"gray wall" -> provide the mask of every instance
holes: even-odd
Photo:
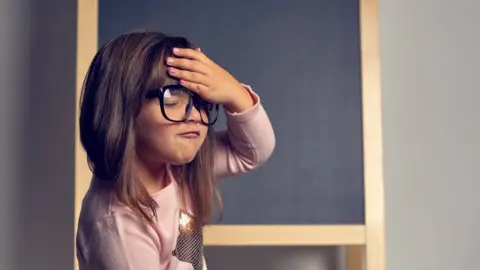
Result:
[[[480,131],[477,118],[480,114],[480,107],[475,107],[480,99],[478,78],[480,74],[478,66],[480,42],[480,3],[473,0],[428,1],[410,0],[380,0],[382,45],[387,225],[387,269],[434,270],[477,269],[479,249],[476,245],[480,223],[480,200],[476,194],[480,187],[478,169],[480,161]],[[70,269],[72,257],[73,229],[73,151],[72,128],[71,93],[73,71],[58,64],[71,62],[74,33],[74,15],[75,1],[43,1],[42,6],[32,6],[32,18],[27,5],[33,1],[1,0],[0,6],[0,269],[11,270],[22,269],[57,270]],[[216,252],[220,257],[212,258],[212,269],[223,267],[233,270],[232,259],[256,263],[253,267],[262,265],[262,269],[283,269],[275,265],[287,253],[297,260],[284,265],[284,269],[322,269],[322,263],[333,265],[337,255],[332,249],[262,249],[256,250],[230,249]],[[62,6],[67,13],[63,14],[46,9],[46,2]],[[33,146],[48,141],[56,144],[49,152],[45,152],[46,146]],[[39,95],[33,100],[27,96],[33,92],[50,94],[45,100]],[[311,260],[312,265],[304,267],[297,265]],[[224,258],[225,264],[218,264],[219,258]],[[32,22],[37,27],[34,33],[31,27]]]
[[[56,0],[38,1],[16,0],[2,1],[0,3],[0,186],[0,270],[35,269],[44,270],[69,269],[73,268],[73,251],[74,141],[76,29],[76,1]]]
[[[387,270],[439,270],[480,269],[478,257],[480,253],[478,242],[480,238],[480,147],[480,82],[480,2],[476,0],[380,0],[383,86],[383,112],[386,186],[387,254]]]
[[[17,179],[18,175],[18,168],[20,164],[18,161],[19,155],[15,150],[18,146],[18,139],[15,135],[19,133],[19,123],[15,119],[20,110],[15,105],[19,104],[23,94],[8,89],[16,89],[21,87],[20,76],[21,71],[25,69],[20,53],[20,47],[21,41],[15,33],[15,27],[18,23],[18,14],[22,12],[20,6],[12,0],[7,2],[3,1],[0,2],[0,98],[0,207],[0,269],[7,269],[13,262],[11,256],[15,253],[11,250],[17,248],[15,236],[12,236],[16,223],[12,220],[14,216],[16,185],[15,187],[13,179]],[[18,48],[12,53],[12,48]]]

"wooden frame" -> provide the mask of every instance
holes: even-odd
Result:
[[[97,50],[98,38],[98,0],[77,0],[77,52],[76,75],[76,117],[79,111],[78,102],[80,99],[81,90],[85,76],[88,70],[89,65]],[[75,144],[75,180],[74,213],[75,217],[74,222],[74,238],[77,232],[77,224],[83,198],[88,188],[89,184],[85,179],[91,179],[91,174],[86,159],[86,154],[83,149],[80,142],[78,116],[75,120],[76,135]],[[74,265],[74,269],[78,270],[78,262],[75,256]],[[76,246],[74,249],[76,254]]]
[[[361,245],[365,244],[365,226],[361,225],[280,225],[216,225],[214,226],[208,226],[204,231],[204,244],[208,246],[305,246],[317,246],[321,245],[325,246],[340,245]]]
[[[379,18],[379,5],[378,0],[360,0],[360,20],[362,71],[362,100],[364,155],[364,171],[366,227],[366,240],[365,247],[366,269],[371,270],[384,270],[386,266],[385,263],[385,227],[383,165],[382,109],[381,90],[380,57]]]
[[[205,230],[205,245],[217,246],[260,245],[299,245],[303,246],[336,245],[347,246],[347,269],[352,270],[362,269],[364,262],[367,270],[385,270],[384,194],[383,181],[382,118],[380,74],[380,57],[379,34],[378,0],[360,0],[360,19],[362,74],[362,91],[364,166],[365,206],[365,224],[355,225],[271,225],[267,226],[253,225],[222,225],[208,226]],[[76,81],[77,107],[81,87],[90,62],[97,50],[98,38],[98,0],[78,0],[77,37],[77,76]],[[75,166],[75,234],[82,199],[89,185],[84,179],[90,179],[91,175],[86,162],[86,157],[78,139],[78,123],[76,123]],[[78,269],[77,260],[73,269]]]

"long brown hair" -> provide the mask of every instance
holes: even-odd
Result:
[[[152,31],[136,31],[121,35],[105,43],[96,54],[87,72],[82,91],[80,109],[80,140],[87,154],[90,169],[97,178],[114,183],[114,190],[118,200],[148,222],[152,223],[158,206],[136,175],[135,168],[135,120],[140,111],[146,91],[170,83],[174,79],[168,76],[165,61],[166,57],[171,56],[173,47],[196,48],[196,46],[184,37],[175,37]],[[172,171],[180,186],[188,188],[197,227],[208,223],[213,213],[215,194],[221,214],[222,208],[221,198],[215,184],[213,162],[214,133],[212,127],[209,127],[207,137],[193,161],[184,165],[172,166]]]

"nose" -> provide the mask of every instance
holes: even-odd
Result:
[[[192,108],[190,112],[190,114],[187,119],[187,121],[200,122],[201,120],[201,114],[199,110],[194,106],[192,106]]]

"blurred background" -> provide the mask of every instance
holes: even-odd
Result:
[[[380,9],[381,59],[382,84],[386,223],[386,261],[388,270],[440,270],[479,269],[478,256],[480,249],[476,242],[480,235],[480,180],[480,128],[479,124],[480,76],[480,2],[475,0],[379,0]],[[74,218],[74,157],[75,81],[77,0],[0,0],[0,270],[23,270],[30,269],[61,270],[73,268]],[[207,248],[210,269],[293,269],[297,270],[330,269],[343,269],[339,259],[344,255],[342,249],[332,247],[310,248],[216,248]]]

